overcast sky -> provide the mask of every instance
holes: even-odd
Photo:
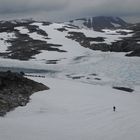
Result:
[[[101,15],[112,16],[117,16],[124,17],[128,19],[133,19],[136,21],[140,21],[140,0],[0,0],[0,18],[32,18],[47,19],[53,21],[59,21],[63,20],[64,21],[69,20],[74,18],[85,17],[97,16]]]

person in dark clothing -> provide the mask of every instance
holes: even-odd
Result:
[[[113,111],[115,112],[116,111],[116,107],[114,105],[113,107]]]

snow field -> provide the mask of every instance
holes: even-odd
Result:
[[[4,118],[0,118],[0,135],[3,140],[11,139],[12,140],[24,139],[29,140],[45,140],[43,139],[52,140],[60,139],[63,140],[82,140],[103,140],[121,140],[125,139],[130,140],[139,140],[140,134],[140,115],[139,104],[140,106],[139,98],[140,94],[136,92],[131,94],[125,92],[112,89],[106,86],[97,86],[70,81],[57,79],[45,78],[34,78],[32,79],[43,83],[52,88],[48,91],[44,91],[36,93],[31,97],[32,99],[30,103],[25,107],[18,107],[15,111],[11,112]],[[116,112],[113,112],[113,106],[115,105],[117,109]]]
[[[32,79],[45,84],[50,87],[50,90],[36,93],[32,95],[30,103],[24,107],[19,107],[9,113],[4,118],[0,118],[0,136],[2,140],[56,140],[130,140],[139,140],[140,136],[140,100],[139,102],[140,96],[139,79],[140,75],[139,68],[139,58],[128,58],[124,57],[124,53],[111,53],[109,52],[103,53],[99,51],[95,52],[86,48],[82,47],[76,42],[66,38],[67,32],[60,32],[55,29],[63,27],[63,24],[59,24],[55,23],[48,26],[44,26],[40,23],[33,23],[41,29],[47,32],[50,39],[46,39],[42,36],[35,33],[29,33],[29,31],[23,27],[15,28],[24,34],[29,34],[30,37],[34,39],[39,39],[51,43],[63,45],[59,48],[68,51],[64,53],[45,51],[35,56],[36,60],[22,61],[6,59],[1,59],[0,63],[1,67],[12,67],[29,68],[47,70],[57,70],[61,73],[56,74],[54,79],[52,78],[32,78]],[[84,29],[80,29],[88,37],[95,37],[99,36],[107,38],[105,40],[108,44],[125,36],[119,34],[117,31],[106,30],[102,33],[97,32]],[[117,84],[121,85],[124,84],[132,86],[136,90],[132,93],[129,93],[113,89],[112,88],[112,84]],[[63,80],[67,74],[71,74],[73,76],[86,76],[76,81],[72,80]],[[96,78],[101,78],[101,81],[95,82],[92,78],[88,80],[86,78],[93,73],[97,74]],[[46,60],[56,60],[60,60],[57,65],[49,65],[45,64]],[[116,112],[113,112],[113,106],[116,105]],[[80,31],[77,29],[69,29],[69,31]],[[6,51],[6,46],[4,50],[2,51]],[[86,83],[80,83],[82,82],[88,82]],[[4,37],[8,35],[3,35]]]

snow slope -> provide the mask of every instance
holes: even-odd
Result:
[[[87,36],[91,37],[95,37],[100,36],[105,37],[109,41],[114,41],[114,39],[120,39],[117,37],[123,37],[124,35],[120,35],[119,31],[132,32],[129,30],[112,30],[104,29],[103,32],[97,32],[92,30],[80,29],[81,30],[75,29],[69,29],[65,32],[61,32],[56,29],[61,28],[65,25],[64,24],[56,23],[51,24],[47,26],[43,25],[39,22],[40,23],[36,22],[32,24],[37,26],[48,34],[49,39],[43,38],[45,37],[36,33],[30,33],[27,29],[22,26],[17,28],[21,33],[25,34],[29,34],[31,38],[45,41],[49,43],[59,44],[62,45],[60,49],[67,51],[65,52],[43,51],[39,54],[34,56],[34,59],[27,61],[22,61],[6,59],[1,59],[0,65],[4,67],[17,67],[31,69],[35,69],[59,71],[55,76],[64,79],[64,78],[68,79],[66,75],[79,76],[83,77],[77,81],[80,81],[95,84],[105,85],[106,84],[112,86],[127,86],[131,88],[135,88],[135,85],[140,85],[140,81],[139,79],[140,75],[140,71],[139,58],[134,58],[124,57],[125,53],[105,52],[97,51],[93,51],[87,48],[82,47],[80,44],[73,40],[69,39],[65,37],[68,31],[75,31],[77,32],[80,31],[84,32]],[[50,60],[57,60],[57,64],[46,64],[46,61]],[[98,75],[96,76],[91,76],[92,72]],[[97,80],[98,77],[102,80]],[[129,34],[125,36],[129,36],[132,34]]]
[[[48,60],[60,60],[57,64],[53,65],[47,65],[52,69],[61,71],[60,75],[61,76],[57,75],[62,78],[69,74],[81,75],[86,77],[82,79],[79,80],[86,82],[94,84],[103,84],[108,83],[112,86],[116,85],[121,86],[119,85],[128,86],[134,88],[133,84],[140,84],[139,79],[140,75],[139,68],[140,70],[139,60],[140,58],[130,58],[124,57],[124,53],[113,53],[107,52],[93,51],[87,48],[82,47],[80,44],[75,41],[66,38],[67,32],[61,32],[56,29],[61,28],[65,25],[55,23],[48,25],[50,26],[45,26],[40,23],[33,23],[33,25],[39,26],[39,28],[47,32],[48,35],[50,39],[46,41],[49,43],[53,43],[60,44],[62,45],[61,49],[68,51],[64,53],[55,52],[41,51],[43,52],[35,56],[36,60],[45,63],[47,59]],[[119,41],[120,37],[127,37],[133,35],[131,34],[125,35],[121,35],[118,31],[132,32],[129,30],[104,30],[104,32],[97,32],[92,30],[80,29],[81,33],[82,32],[85,34],[89,37],[94,37],[101,36],[107,38],[105,39],[109,41],[109,43],[118,39]],[[102,80],[98,81],[91,77],[91,79],[87,80],[88,76],[92,73],[98,73]],[[78,32],[79,30],[78,29],[67,29],[70,31],[74,31]],[[127,71],[126,69],[128,69],[128,73]],[[113,33],[114,35],[111,34]]]
[[[2,140],[45,140],[43,139],[52,140],[94,140],[133,140],[139,140],[140,136],[140,110],[139,108],[140,104],[139,99],[140,95],[137,90],[134,94],[129,94],[125,92],[114,90],[107,86],[95,86],[72,81],[61,80],[57,79],[41,78],[32,78],[47,85],[52,88],[48,91],[39,92],[33,95],[30,103],[25,107],[18,107],[15,111],[11,112],[4,118],[0,118],[0,136]],[[118,110],[115,112],[113,112],[113,108],[114,104]]]
[[[21,27],[16,28],[23,34],[29,34],[30,37],[34,39],[39,39],[51,43],[63,45],[59,48],[66,51],[62,53],[49,51],[43,51],[39,54],[34,56],[35,58],[28,61],[23,61],[0,58],[0,67],[6,67],[50,71],[50,73],[38,73],[50,77],[55,77],[53,78],[32,78],[32,79],[45,84],[50,87],[50,90],[36,93],[31,97],[31,102],[25,107],[20,107],[9,113],[4,118],[0,118],[0,138],[3,140],[58,140],[133,140],[139,140],[140,136],[140,108],[139,110],[140,102],[139,103],[140,95],[140,67],[139,62],[140,58],[137,57],[133,58],[124,57],[125,53],[122,53],[93,51],[87,48],[82,47],[76,42],[65,37],[68,33],[58,31],[57,28],[63,28],[63,24],[54,23],[47,26],[41,24],[43,23],[35,23],[32,25],[37,25],[41,29],[47,32],[49,39],[44,38],[44,36],[34,33],[29,33],[28,29]],[[120,38],[124,35],[120,35],[117,30],[106,30],[102,33],[92,31],[84,29],[79,30],[77,29],[69,29],[68,31],[82,31],[87,37],[94,37],[101,36],[106,38],[106,42],[110,43]],[[125,86],[133,88],[135,90],[133,93],[129,93],[112,89],[112,86],[117,86]],[[59,60],[57,64],[46,64],[46,60]],[[117,111],[113,112],[113,106],[116,105]],[[80,77],[82,78],[73,80],[72,77]],[[52,74],[51,71],[58,71]]]
[[[103,29],[103,32],[99,32],[89,29],[81,28],[83,29],[69,29],[69,31],[74,32],[80,32],[85,33],[83,34],[87,37],[97,38],[95,37],[101,37],[105,38],[105,41],[103,42],[97,42],[95,41],[91,43],[95,44],[94,43],[98,44],[96,43],[100,43],[113,44],[111,43],[115,42],[119,40],[122,40],[122,38],[129,37],[130,37],[134,34],[130,33],[133,31],[130,30],[116,29],[117,30]],[[120,33],[118,33],[122,31],[122,32],[126,32],[130,34],[124,35],[123,35]]]
[[[35,25],[39,26],[39,28],[47,32],[48,35],[50,39],[46,41],[49,43],[53,43],[62,45],[63,46],[59,48],[62,49],[66,51],[67,52],[62,53],[58,52],[42,51],[43,52],[39,54],[34,57],[38,60],[61,60],[61,61],[57,63],[61,64],[64,64],[69,63],[70,60],[77,56],[81,55],[85,53],[91,52],[93,51],[87,48],[84,48],[79,45],[80,44],[72,40],[66,38],[67,32],[63,32],[63,33],[57,30],[57,28],[62,28],[63,26],[63,24],[60,24],[54,23],[48,26],[44,26],[40,23],[36,23],[32,24]]]

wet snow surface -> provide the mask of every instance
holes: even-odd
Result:
[[[32,79],[45,84],[50,87],[50,90],[36,93],[31,97],[31,102],[25,107],[20,107],[9,113],[4,118],[0,118],[0,136],[2,140],[46,140],[102,140],[139,140],[140,136],[140,75],[140,57],[135,57],[131,58],[125,57],[125,53],[105,52],[95,51],[82,47],[76,42],[65,37],[67,35],[67,31],[63,32],[56,30],[63,27],[63,24],[59,24],[55,23],[48,26],[44,26],[40,23],[34,23],[34,25],[38,25],[40,29],[46,31],[50,39],[46,39],[42,36],[36,33],[29,33],[28,29],[21,27],[16,28],[23,34],[28,33],[31,38],[43,40],[49,43],[61,44],[63,50],[67,50],[64,53],[47,51],[43,51],[39,54],[34,56],[35,58],[28,61],[23,61],[7,59],[0,59],[0,63],[1,67],[8,67],[24,69],[31,69],[35,71],[47,70],[50,73],[38,73],[41,75],[45,75],[47,78],[32,78]],[[114,42],[114,36],[119,40],[120,34],[114,31],[105,30],[105,31],[102,35],[110,37]],[[132,88],[136,91],[130,93],[113,89],[112,86],[123,86]],[[86,34],[92,37],[98,36],[95,32],[87,31],[83,29]],[[116,112],[113,112],[113,106],[116,105]],[[68,29],[72,31],[77,29]],[[53,62],[52,64],[46,62]],[[111,35],[112,33],[117,35]]]

